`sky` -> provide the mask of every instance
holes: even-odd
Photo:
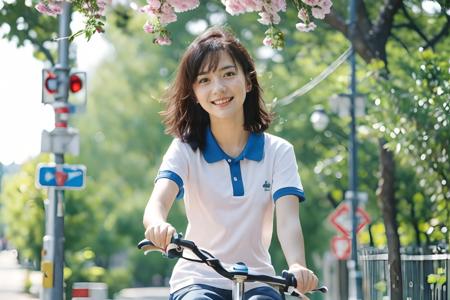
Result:
[[[41,145],[41,134],[44,129],[51,131],[54,127],[54,115],[52,107],[41,103],[42,87],[42,71],[44,63],[33,58],[33,49],[31,45],[19,48],[13,43],[0,38],[0,162],[5,165],[13,163],[20,164],[30,158],[39,154]],[[88,72],[88,79],[103,56],[107,53],[109,46],[100,35],[96,35],[88,42],[82,37],[76,38],[77,50],[77,70]]]

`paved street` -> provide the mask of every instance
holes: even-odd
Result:
[[[14,250],[6,250],[0,252],[0,300],[37,300],[38,297],[27,294],[23,292],[24,288],[24,284],[27,272],[27,271],[20,266],[17,262],[16,258],[16,254]],[[39,286],[40,282],[40,273],[35,271],[30,272],[30,278],[32,282],[35,289]]]

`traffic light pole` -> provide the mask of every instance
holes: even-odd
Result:
[[[43,263],[42,270],[44,275],[43,284],[43,300],[59,300],[64,299],[64,278],[63,274],[64,266],[64,189],[52,188],[48,188],[48,201],[46,205],[46,234],[43,241]],[[57,74],[59,83],[58,90],[58,97],[55,98],[55,131],[67,131],[67,113],[58,113],[58,106],[66,106],[68,101],[69,77],[69,45],[71,10],[71,5],[67,2],[63,2],[63,8],[62,13],[59,18],[58,63],[57,69],[60,71]],[[63,176],[64,153],[54,153],[54,158],[56,169],[56,180],[65,180],[65,178],[58,178],[58,176]]]
[[[351,130],[349,144],[349,189],[351,192],[351,205],[352,227],[351,239],[352,245],[351,258],[348,262],[349,276],[350,277],[349,284],[350,299],[362,300],[362,275],[358,264],[357,241],[357,230],[358,224],[357,213],[359,201],[358,196],[357,153],[356,120],[355,110],[356,106],[355,103],[357,91],[356,90],[356,61],[354,43],[353,43],[356,31],[356,0],[350,0],[349,9],[350,18],[349,27],[349,38],[351,42],[351,53],[349,58],[351,70],[350,95],[350,109],[351,123],[350,128]]]

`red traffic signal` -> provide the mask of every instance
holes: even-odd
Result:
[[[53,94],[54,94],[57,92],[58,86],[58,80],[56,74],[52,72],[48,72],[46,77],[44,80],[44,87],[48,93]]]
[[[60,86],[64,84],[64,77],[60,77],[60,72],[66,72],[62,69],[55,68],[51,69],[43,69],[42,74],[42,102],[46,104],[52,104],[57,100],[61,101],[64,97],[68,97],[67,102],[78,107],[85,107],[87,98],[86,81],[86,72],[81,72],[73,71],[68,74],[67,85],[68,95],[59,94],[62,93]]]
[[[83,87],[83,81],[81,77],[77,74],[72,74],[70,77],[69,86],[70,90],[72,93],[76,93],[80,91]]]

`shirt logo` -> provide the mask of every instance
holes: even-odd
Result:
[[[271,184],[266,180],[264,184],[262,186],[264,189],[264,191],[270,191]]]

